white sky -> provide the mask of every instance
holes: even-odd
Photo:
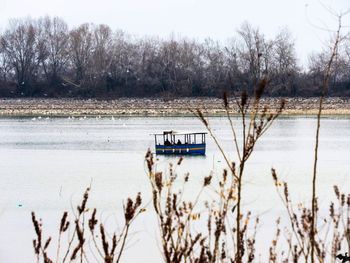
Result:
[[[267,37],[273,37],[280,28],[287,26],[295,37],[298,56],[303,64],[307,61],[307,55],[314,51],[321,50],[322,42],[327,39],[329,33],[319,30],[312,26],[310,22],[320,26],[326,25],[331,28],[336,28],[336,22],[322,6],[319,0],[190,0],[99,0],[95,1],[89,0],[0,0],[0,28],[5,29],[9,18],[13,18],[30,16],[34,18],[46,15],[62,17],[71,27],[85,22],[102,23],[107,24],[113,29],[121,29],[131,34],[167,37],[172,33],[200,40],[209,37],[223,42],[234,35],[236,31],[245,20],[254,26],[258,26]],[[323,4],[331,7],[337,11],[345,10],[350,8],[350,0],[322,0]],[[344,24],[350,25],[350,14],[344,18]]]

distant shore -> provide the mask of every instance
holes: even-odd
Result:
[[[225,112],[221,99],[213,98],[184,98],[171,100],[127,98],[112,100],[100,100],[90,99],[86,100],[66,99],[0,99],[0,116],[6,117],[43,116],[61,117],[70,116],[193,116],[189,109],[193,109],[200,108],[206,115],[217,116],[224,116]],[[317,114],[319,98],[285,98],[287,103],[283,115],[313,115]],[[334,97],[325,99],[323,110],[323,115],[350,115],[350,98],[345,98]],[[281,98],[263,98],[261,102],[271,108],[278,108]],[[232,98],[231,109],[232,114],[238,113]]]

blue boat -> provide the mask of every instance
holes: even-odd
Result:
[[[163,133],[154,134],[155,142],[155,146],[156,154],[167,155],[205,155],[206,147],[206,133],[202,132],[189,132],[183,133],[172,131],[164,131]]]

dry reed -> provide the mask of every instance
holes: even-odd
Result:
[[[120,262],[122,254],[125,249],[125,245],[132,222],[145,210],[141,206],[142,201],[140,192],[135,199],[128,198],[124,208],[124,225],[120,232],[115,231],[110,235],[110,231],[106,231],[104,224],[96,219],[97,212],[96,208],[92,209],[87,206],[90,190],[88,187],[83,196],[82,203],[76,207],[76,214],[72,212],[73,218],[69,213],[65,211],[62,216],[59,226],[57,245],[55,257],[49,256],[48,249],[52,239],[50,236],[43,243],[43,227],[41,221],[36,218],[36,214],[32,211],[32,220],[36,236],[33,242],[34,252],[38,262],[51,263],[79,261],[80,262],[91,262],[91,256],[95,261],[109,263]],[[65,235],[68,242],[62,244],[62,236]],[[99,227],[99,234],[96,230],[96,227]],[[91,254],[86,253],[88,248]]]

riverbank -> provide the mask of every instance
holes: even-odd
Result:
[[[218,116],[225,115],[221,99],[213,98],[184,98],[171,100],[153,99],[128,99],[127,98],[114,100],[99,100],[91,99],[87,100],[65,99],[0,99],[0,116],[50,116],[54,117],[65,116],[188,116],[192,115],[189,109],[193,109],[200,108],[205,114],[209,115]],[[283,115],[313,115],[317,114],[319,98],[286,98],[286,108]],[[350,98],[327,98],[324,103],[323,115],[350,115]],[[271,108],[278,108],[281,98],[263,98],[261,103]],[[232,100],[232,114],[238,113],[238,108]]]

